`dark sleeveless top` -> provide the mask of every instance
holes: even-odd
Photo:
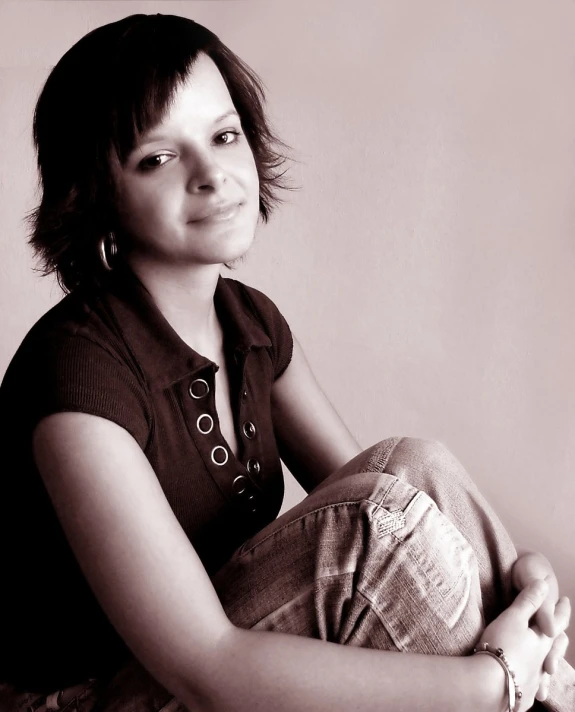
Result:
[[[4,462],[0,476],[0,558],[4,573],[0,594],[0,679],[30,690],[51,691],[90,677],[104,676],[118,669],[129,653],[94,597],[65,538],[32,457],[31,438],[38,420],[55,412],[78,411],[104,417],[122,426],[134,437],[146,455],[177,518],[210,574],[214,573],[246,539],[275,519],[281,507],[285,487],[271,419],[271,386],[290,363],[293,342],[288,325],[273,303],[262,293],[235,280],[220,277],[213,301],[225,335],[224,344],[239,451],[236,459],[219,430],[214,394],[216,365],[187,346],[165,320],[140,282],[128,272],[115,276],[105,289],[88,288],[67,296],[38,321],[25,338],[9,366],[0,389],[0,440]]]

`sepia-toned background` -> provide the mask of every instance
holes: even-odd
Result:
[[[22,217],[38,200],[30,124],[35,100],[51,67],[70,46],[92,28],[137,12],[185,15],[206,25],[258,72],[268,89],[269,109],[275,127],[292,149],[291,179],[299,189],[286,195],[286,203],[258,234],[256,246],[233,275],[265,291],[278,304],[304,348],[321,385],[363,447],[395,434],[441,439],[467,467],[520,547],[543,551],[555,566],[563,591],[575,599],[575,7],[573,0],[434,0],[312,0],[216,0],[196,2],[82,1],[58,2],[0,2],[0,377],[26,331],[61,295],[54,282],[35,275]],[[288,475],[286,507],[301,499],[303,492]],[[567,657],[575,664],[575,648]]]

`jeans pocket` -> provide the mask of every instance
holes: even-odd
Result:
[[[433,500],[424,491],[419,491],[403,512],[407,525],[404,529],[397,532],[397,536],[401,539],[403,548],[433,589],[439,592],[445,599],[449,599],[465,577],[469,577],[476,572],[475,557],[471,546],[455,526],[439,509]]]
[[[372,520],[372,531],[378,544],[370,548],[369,575],[362,578],[362,592],[372,603],[398,650],[432,654],[458,655],[467,653],[473,647],[483,627],[483,619],[477,562],[471,546],[453,524],[438,508],[434,501],[423,491],[396,486],[383,510],[380,504]],[[379,537],[382,529],[381,521],[391,531]]]

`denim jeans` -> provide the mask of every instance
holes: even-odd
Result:
[[[350,645],[402,652],[464,656],[471,652],[484,628],[512,599],[510,571],[516,556],[515,548],[497,517],[455,457],[439,443],[412,438],[389,438],[364,451],[321,483],[305,499],[243,544],[212,580],[229,618],[238,627],[284,632]],[[0,712],[51,712],[185,712],[185,707],[152,678],[135,659],[110,680],[95,680],[43,697],[0,685]],[[552,680],[548,700],[532,708],[563,712],[575,711],[575,671],[563,660]]]

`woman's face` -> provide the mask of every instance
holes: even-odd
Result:
[[[207,55],[200,53],[186,82],[175,94],[174,101],[162,122],[143,136],[123,167],[116,170],[119,199],[118,209],[121,227],[130,239],[130,260],[178,265],[222,264],[238,258],[248,250],[252,242],[259,214],[259,181],[253,156],[225,83],[217,67]]]

